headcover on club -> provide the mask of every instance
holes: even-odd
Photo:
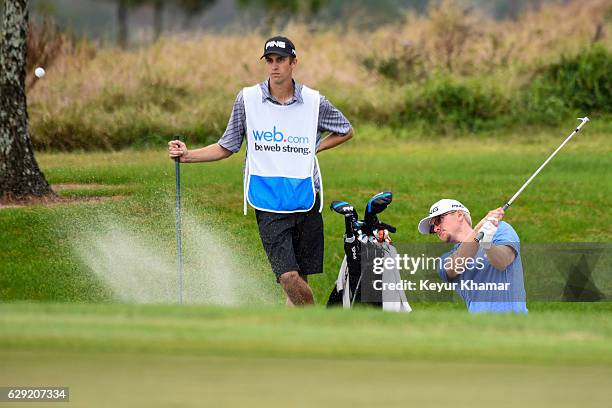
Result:
[[[374,214],[378,214],[384,211],[387,207],[392,201],[393,197],[392,192],[386,191],[388,192],[382,192],[377,194],[370,199],[367,204],[366,209],[366,214],[370,213]]]
[[[331,209],[336,212],[345,216],[353,216],[358,219],[357,214],[357,213],[353,206],[347,202],[343,201],[340,201],[336,200],[331,203],[330,208]]]
[[[374,226],[378,222],[376,215],[384,211],[392,201],[393,197],[392,192],[386,191],[387,192],[382,192],[375,195],[369,200],[366,206],[364,220],[366,224]]]

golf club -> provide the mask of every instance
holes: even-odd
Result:
[[[367,235],[371,235],[376,230],[387,230],[392,233],[397,232],[394,226],[382,223],[378,220],[377,215],[384,211],[391,203],[393,198],[392,192],[386,191],[374,195],[367,203],[364,216],[364,221],[365,225],[364,232]]]
[[[376,215],[380,213],[386,209],[388,205],[392,202],[392,192],[381,192],[381,193],[374,195],[367,203],[365,211],[364,220],[367,224],[371,225],[375,224],[377,220]]]
[[[569,141],[574,135],[578,133],[585,124],[590,120],[587,116],[582,118],[577,118],[582,122],[576,128],[564,141],[546,160],[531,176],[513,196],[508,201],[502,208],[505,211],[512,205],[515,200],[521,193],[540,172],[548,163]],[[474,240],[477,242],[480,242],[484,235],[481,231]]]
[[[331,203],[330,208],[334,211],[344,216],[345,218],[345,239],[353,239],[356,234],[360,234],[363,222],[358,220],[358,214],[356,209],[352,205],[345,201],[340,201],[336,200]]]
[[[345,201],[332,201],[330,209],[345,217],[344,247],[346,268],[340,270],[338,279],[342,281],[344,289],[339,291],[336,284],[330,295],[327,305],[331,306],[343,303],[343,297],[346,291],[349,307],[353,307],[356,302],[360,303],[362,277],[361,262],[361,244],[382,243],[386,236],[387,242],[391,243],[387,233],[393,233],[397,231],[393,226],[380,222],[377,215],[383,212],[391,202],[393,197],[392,192],[383,192],[373,196],[366,204],[364,220],[359,220],[358,213],[354,206]],[[384,231],[383,240],[377,238],[379,231]]]
[[[334,211],[340,214],[345,216],[345,219],[353,222],[358,220],[358,214],[354,207],[350,204],[344,201],[340,201],[336,200],[331,203],[330,208]]]
[[[179,304],[183,304],[183,281],[182,258],[181,228],[181,204],[180,199],[181,195],[180,186],[180,157],[175,157],[175,171],[176,193],[175,209],[176,223],[177,251],[177,265],[178,287],[178,298]],[[180,140],[180,136],[175,137]]]

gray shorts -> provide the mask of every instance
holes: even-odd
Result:
[[[324,239],[322,216],[319,212],[320,202],[318,195],[311,211],[283,214],[256,210],[256,216],[261,240],[267,255],[273,271],[277,278],[277,282],[282,274],[291,271],[298,271],[300,275],[323,273]]]

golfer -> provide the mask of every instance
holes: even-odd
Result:
[[[469,210],[459,200],[443,199],[431,205],[428,216],[419,221],[418,229],[421,234],[435,234],[443,241],[456,244],[453,249],[440,257],[438,272],[441,279],[446,282],[450,282],[465,302],[469,312],[506,312],[527,313],[519,237],[511,225],[503,221],[504,211],[500,208],[491,211],[473,228]],[[484,235],[480,243],[475,242],[475,237],[482,231]]]
[[[353,134],[352,128],[345,116],[317,91],[309,88],[292,79],[298,61],[295,46],[288,38],[277,36],[265,42],[263,51],[268,77],[264,82],[244,89],[238,93],[226,130],[218,142],[196,150],[188,150],[183,142],[176,140],[169,141],[169,154],[172,159],[179,157],[181,163],[207,162],[224,159],[239,151],[245,138],[247,151],[244,175],[244,214],[249,203],[255,210],[261,240],[277,280],[283,287],[289,305],[305,305],[314,303],[312,291],[307,282],[307,276],[323,272],[324,235],[321,211],[323,207],[323,188],[316,153],[335,147],[349,140]],[[321,140],[321,135],[328,132],[328,136]]]

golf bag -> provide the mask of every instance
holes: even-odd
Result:
[[[379,221],[377,215],[386,209],[392,200],[392,192],[383,192],[371,198],[366,205],[364,220],[358,220],[358,214],[352,205],[343,201],[333,201],[330,208],[345,217],[344,251],[345,255],[339,270],[338,277],[327,302],[327,307],[340,306],[350,309],[355,303],[366,304],[388,311],[394,311],[411,312],[411,308],[408,302],[404,291],[400,289],[392,290],[375,290],[374,281],[378,281],[378,287],[382,288],[385,284],[402,282],[397,268],[385,268],[381,274],[374,273],[374,259],[396,258],[397,252],[388,234],[396,232],[394,227]]]

